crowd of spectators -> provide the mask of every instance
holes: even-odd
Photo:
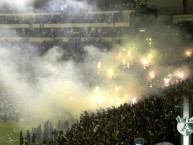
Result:
[[[147,4],[144,3],[141,3],[141,1],[135,0],[128,0],[114,1],[104,0],[106,1],[96,0],[88,0],[87,3],[87,7],[92,7],[92,9],[99,10],[124,10],[133,9],[141,7],[143,7]],[[73,4],[66,2],[66,3],[64,2],[62,6],[61,3],[55,3],[55,4],[54,8],[50,7],[42,6],[38,4],[34,4],[39,6],[38,7],[38,9],[35,5],[34,10],[34,11],[39,12],[61,12],[59,11],[71,12],[75,11],[78,9],[76,4],[73,3]],[[2,6],[0,10],[1,13],[17,12],[18,10],[13,8],[12,6],[10,9],[9,5],[2,5],[0,1],[1,6]],[[78,8],[81,10],[85,10],[85,8]]]
[[[84,11],[73,11],[73,8],[68,7],[64,7],[63,11],[57,12],[55,13],[51,12],[47,13],[21,14],[8,14],[0,16],[0,24],[14,24],[18,25],[23,24],[27,24],[21,28],[1,28],[0,33],[1,37],[25,37],[30,38],[39,37],[56,38],[60,37],[75,38],[75,39],[71,41],[77,40],[84,41],[87,43],[94,43],[98,44],[105,39],[102,37],[108,37],[112,39],[132,33],[134,28],[133,26],[129,26],[129,13],[123,11],[133,7],[137,3],[132,0],[125,2],[121,2],[118,4],[110,3],[101,5],[106,9],[100,8],[93,11],[86,12]],[[53,26],[50,25],[48,29],[43,27],[47,24],[70,24],[77,24],[78,26],[67,28],[49,28]],[[84,22],[88,24],[91,23],[109,24],[109,27],[99,26],[98,27],[89,25],[91,26],[85,26]],[[123,23],[128,23],[128,26],[120,27],[115,26],[120,22]],[[104,11],[110,9],[113,11]],[[38,24],[36,26],[33,24]]]
[[[127,9],[131,10],[139,7],[144,7],[145,5],[145,3],[141,3],[140,1],[134,0],[129,0],[123,1],[125,0],[117,1],[113,1],[109,2],[108,0],[107,1],[103,1],[99,0],[100,1],[96,1],[90,0],[92,1],[88,1],[89,6],[90,5],[94,5],[93,4],[97,7],[93,7],[93,9],[100,10],[129,10]],[[73,5],[66,5],[62,6],[61,10],[71,12],[69,11],[77,10],[77,8]]]
[[[88,38],[82,38],[84,39],[79,38],[69,39],[67,42],[62,40],[56,39],[51,40],[53,41],[35,42],[33,41],[29,42],[27,38],[26,39],[14,40],[9,40],[1,41],[1,47],[9,48],[18,49],[18,52],[25,50],[30,47],[35,48],[33,49],[38,51],[37,52],[40,56],[45,54],[50,48],[57,47],[61,48],[62,59],[65,60],[73,60],[76,62],[80,62],[84,59],[85,53],[84,46],[87,46],[93,44],[91,45],[99,47],[102,49],[108,49],[112,47],[112,44],[102,39],[92,38],[94,39]],[[28,53],[27,51],[26,53]]]
[[[148,144],[154,144],[158,142],[164,141],[168,141],[174,143],[175,145],[180,144],[180,135],[176,128],[177,124],[175,118],[180,115],[180,111],[184,96],[192,97],[193,78],[191,78],[178,84],[170,86],[169,88],[165,88],[161,91],[155,94],[151,94],[150,96],[144,96],[142,100],[135,104],[124,104],[117,108],[112,108],[105,110],[100,110],[95,113],[90,113],[86,112],[81,115],[80,122],[76,124],[70,129],[67,131],[66,136],[69,139],[64,143],[69,144],[128,144],[133,144],[134,138],[141,137],[145,138]]]
[[[177,124],[176,117],[180,114],[184,97],[189,97],[191,106],[193,103],[192,98],[193,88],[193,78],[189,78],[188,80],[179,82],[178,84],[172,85],[170,87],[166,87],[156,93],[147,95],[142,97],[143,98],[136,103],[126,104],[126,103],[117,108],[113,107],[112,108],[100,109],[95,112],[86,111],[82,113],[78,122],[77,122],[65,132],[64,132],[59,127],[57,131],[58,133],[54,138],[49,136],[46,140],[42,140],[42,144],[49,145],[68,145],[75,144],[80,145],[84,144],[93,145],[119,145],[134,144],[134,138],[144,138],[145,144],[152,145],[156,143],[165,141],[170,142],[176,145],[180,145],[180,134],[177,130]]]
[[[29,38],[40,37],[55,38],[59,37],[72,38],[76,37],[83,38],[100,38],[107,37],[112,38],[117,37],[121,37],[125,35],[129,34],[130,30],[127,26],[126,28],[120,27],[114,27],[104,28],[98,27],[96,28],[90,27],[86,28],[35,28],[37,29],[31,28],[27,28],[9,29],[0,29],[0,33],[1,37],[5,38],[8,37],[25,37]]]
[[[116,12],[117,13],[111,12],[107,13],[100,11],[102,12],[96,13],[77,13],[66,13],[68,12],[61,13],[41,14],[21,15],[23,14],[17,15],[4,15],[6,16],[1,15],[0,18],[0,24],[54,24],[73,23],[111,23],[124,22],[122,21],[126,22],[126,20],[124,20],[122,11]]]
[[[176,145],[180,144],[180,135],[176,128],[177,124],[175,119],[180,113],[184,96],[192,97],[193,89],[193,78],[189,79],[162,89],[162,90],[156,93],[144,96],[137,103],[131,104],[123,104],[117,108],[114,107],[105,109],[100,109],[95,112],[86,111],[82,113],[78,122],[71,126],[69,126],[69,122],[67,121],[63,123],[58,123],[58,128],[54,130],[52,123],[48,120],[41,128],[41,125],[36,128],[33,128],[31,132],[27,131],[26,136],[20,131],[20,145],[26,144],[63,145],[119,145],[134,144],[134,138],[144,138],[146,144],[151,145],[163,141],[168,141]],[[112,43],[107,42],[103,37],[121,36],[129,33],[128,28],[95,28],[79,29],[69,28],[47,29],[43,28],[44,24],[73,23],[103,23],[114,24],[118,22],[123,22],[122,13],[104,14],[83,15],[79,14],[72,16],[65,11],[63,14],[47,15],[29,16],[22,17],[16,16],[0,16],[0,24],[28,24],[32,26],[34,24],[41,24],[42,28],[35,29],[31,28],[16,29],[9,31],[1,29],[0,34],[6,37],[11,36],[14,32],[21,37],[26,37],[26,40],[19,40],[15,41],[8,40],[1,42],[1,46],[9,47],[14,47],[22,50],[30,45],[26,43],[29,36],[30,37],[50,37],[54,39],[51,41],[44,41],[43,43],[37,42],[31,42],[31,45],[37,48],[42,56],[50,48],[57,45],[58,47],[62,48],[63,58],[65,60],[73,59],[78,62],[84,59],[84,55],[85,55],[83,47],[91,44],[100,48],[111,48]],[[128,3],[129,4],[117,5],[109,4],[101,6],[106,10],[134,8],[134,4]],[[63,37],[66,36],[70,39],[66,41],[55,39],[58,37]],[[3,105],[7,103],[0,103],[0,109],[5,110]],[[4,111],[4,118],[7,119],[7,111]],[[10,109],[12,107],[8,106],[6,107]],[[193,104],[192,99],[190,104]],[[1,102],[5,101],[3,98]]]
[[[125,36],[133,31],[132,27],[129,27],[129,22],[123,19],[123,14],[121,11],[114,13],[101,13],[81,14],[83,13],[77,14],[71,14],[65,13],[55,14],[33,15],[27,15],[21,16],[17,15],[13,16],[12,15],[4,16],[0,15],[0,24],[25,24],[29,25],[28,27],[18,28],[0,28],[0,34],[2,38],[11,38],[15,39],[19,37],[26,38],[26,39],[31,38],[39,38],[62,39],[67,38],[65,39],[70,39],[69,42],[74,42],[78,41],[85,44],[98,44],[107,43],[104,41],[112,41],[112,39],[119,39],[119,37]],[[90,26],[84,27],[84,25],[79,25],[78,27],[52,28],[44,28],[45,24],[58,24],[58,23],[62,24],[67,23],[105,23],[110,25],[110,27],[92,27]],[[128,23],[128,27],[115,27],[117,22],[127,22]],[[34,28],[33,24],[40,24],[39,28]]]
[[[75,121],[76,120],[72,117],[69,117],[68,120],[59,120],[55,129],[54,126],[52,122],[51,121],[47,121],[42,125],[44,126],[40,125],[39,124],[36,128],[32,128],[31,133],[29,129],[28,131],[27,129],[26,134],[23,134],[22,130],[21,132],[20,130],[19,139],[20,145],[24,145],[46,144],[52,144],[57,145],[55,144],[61,143],[65,136],[64,137],[64,133]]]
[[[140,5],[138,4],[132,0],[128,1],[120,3],[110,3],[112,4],[108,3],[99,4],[98,7],[103,10],[125,10],[132,9],[136,8],[137,5]]]

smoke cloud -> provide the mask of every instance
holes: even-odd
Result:
[[[88,12],[89,11],[93,10],[95,7],[94,5],[90,6],[92,5],[88,4],[86,0],[85,1],[71,0],[40,0],[42,1],[34,0],[1,0],[0,2],[0,6],[2,9],[2,10],[10,12],[30,12],[30,13],[34,12],[38,12],[43,10],[45,13],[45,11],[50,12],[57,12],[62,10],[64,11],[68,11],[69,10],[74,12],[72,13],[77,13],[82,11],[83,10]]]
[[[55,11],[60,11],[58,10],[69,11],[67,10],[73,11],[73,14],[80,13],[82,12],[82,10],[87,12],[92,11],[95,7],[95,5],[92,5],[92,6],[85,0],[85,1],[69,0],[50,0],[49,2],[45,3],[44,9],[45,8],[46,10]]]
[[[142,95],[156,89],[149,86],[152,78],[148,75],[153,70],[155,74],[155,84],[158,80],[158,87],[164,86],[164,78],[168,78],[174,82],[180,78],[178,77],[188,78],[190,74],[188,66],[177,66],[165,63],[163,64],[162,59],[154,60],[150,69],[149,68],[145,69],[141,60],[146,57],[152,54],[153,59],[158,58],[159,50],[150,49],[145,54],[143,49],[137,48],[142,45],[137,37],[133,39],[125,38],[129,41],[120,45],[116,45],[109,51],[102,50],[93,46],[87,46],[83,48],[86,53],[83,62],[79,63],[72,60],[64,61],[62,60],[62,56],[67,54],[62,49],[56,46],[48,50],[43,56],[39,55],[39,50],[27,43],[23,43],[21,47],[13,45],[6,47],[2,45],[0,48],[0,67],[2,68],[0,71],[0,84],[9,97],[14,99],[18,103],[17,110],[21,113],[26,114],[30,114],[31,119],[39,121],[42,120],[63,118],[63,111],[77,118],[83,110],[94,110],[101,107],[104,108],[114,106],[118,106],[123,103],[131,103],[140,99]],[[124,55],[130,55],[130,60],[128,65],[123,62]],[[162,81],[159,80],[161,77]]]
[[[25,48],[21,48],[16,46],[11,46],[8,48],[1,46],[0,53],[0,67],[4,69],[0,69],[0,82],[7,94],[17,102],[21,101],[24,103],[18,103],[18,111],[21,113],[28,113],[34,120],[37,115],[39,119],[61,118],[61,111],[66,111],[71,113],[71,115],[78,117],[83,110],[94,110],[99,107],[104,107],[117,106],[119,105],[134,95],[139,95],[140,89],[136,87],[140,84],[134,79],[132,74],[127,75],[124,71],[118,70],[117,65],[114,65],[112,61],[116,51],[108,52],[104,52],[92,46],[84,47],[87,54],[83,63],[78,64],[72,61],[62,61],[61,58],[63,54],[60,48],[56,47],[52,48],[43,56],[39,56],[38,50],[28,44],[24,44]],[[110,66],[116,69],[120,76],[119,80],[113,79],[111,80],[107,79],[108,72],[106,72]],[[101,60],[106,63],[107,70],[105,70],[99,75],[97,69],[97,64],[99,60]],[[115,94],[116,87],[121,90],[119,94]],[[124,78],[130,78],[128,83]],[[119,102],[115,104],[116,98]],[[126,98],[118,98],[122,96]],[[119,95],[119,96],[111,96],[113,95]],[[130,96],[126,95],[129,93]]]
[[[0,3],[0,7],[3,9],[8,9],[10,11],[17,10],[15,11],[26,12],[32,12],[34,9],[34,4],[35,0],[1,0]]]
[[[64,61],[62,59],[63,55],[68,55],[62,49],[56,46],[48,50],[43,56],[39,55],[39,50],[27,43],[23,43],[22,46],[16,46],[10,43],[8,46],[0,45],[0,76],[1,93],[6,92],[6,95],[14,99],[17,104],[16,110],[24,115],[28,114],[32,119],[37,121],[51,119],[58,119],[63,117],[63,112],[67,112],[73,116],[78,117],[83,110],[94,110],[101,107],[105,107],[118,106],[124,103],[134,103],[141,98],[143,94],[154,91],[159,87],[165,85],[164,79],[175,81],[179,79],[183,79],[188,78],[190,74],[187,66],[180,65],[183,51],[186,44],[178,29],[174,29],[164,24],[163,25],[161,20],[151,26],[149,31],[146,35],[153,38],[152,43],[152,47],[148,49],[148,42],[144,42],[144,38],[139,35],[128,37],[122,40],[121,44],[113,46],[109,52],[103,49],[92,46],[85,46],[84,50],[86,54],[83,62],[78,63],[72,60]],[[51,11],[56,11],[62,6],[63,10],[69,9],[74,10],[72,14],[76,14],[83,10],[91,11],[95,7],[91,7],[85,2],[70,0],[63,1],[61,0],[55,1],[47,1],[37,8],[46,8]],[[1,5],[8,5],[9,8],[15,8],[19,11],[34,11],[36,8],[34,5],[35,1],[31,0],[27,1],[7,1],[3,0]],[[151,87],[155,84],[159,85],[155,87]]]

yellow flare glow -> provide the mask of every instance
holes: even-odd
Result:
[[[146,41],[152,41],[152,38],[150,37],[146,37]]]
[[[71,101],[75,101],[75,99],[72,95],[70,98]]]
[[[143,29],[138,30],[141,32],[145,32],[147,30]]]
[[[187,57],[191,57],[192,53],[190,50],[187,50],[186,53],[185,53]]]
[[[115,92],[118,92],[120,89],[120,87],[116,86],[115,88]]]
[[[100,86],[96,86],[94,90],[94,92],[98,92],[100,88],[98,87]]]
[[[100,74],[101,66],[101,62],[99,60],[97,67],[98,65],[98,74]]]
[[[108,71],[107,77],[108,79],[112,79],[114,75],[114,72],[112,68],[111,67]]]
[[[118,55],[119,60],[120,59],[122,58],[122,54],[120,52]]]
[[[130,50],[128,53],[128,56],[130,59],[131,55]]]
[[[127,65],[127,68],[130,68],[130,63],[128,61]]]
[[[126,59],[124,57],[122,60],[123,65],[127,64],[126,63]]]
[[[95,102],[96,104],[100,104],[104,101],[104,97],[100,96],[96,98],[95,97]]]
[[[143,65],[146,65],[146,67],[149,63],[147,59],[143,59],[142,61]]]
[[[164,78],[164,84],[165,82],[164,86],[169,86],[170,78]]]
[[[98,65],[98,69],[102,68],[101,67],[101,62],[99,60]]]
[[[143,60],[142,58],[142,63],[144,67],[145,70],[146,68],[149,64],[148,60],[144,58]]]
[[[149,74],[152,79],[156,78],[155,77],[155,74],[152,70]]]
[[[151,60],[153,56],[151,55],[153,54],[148,54],[148,59],[150,59]]]
[[[178,75],[179,79],[182,79],[184,77],[184,73],[183,72],[179,72]]]
[[[124,94],[124,99],[128,99],[128,95],[126,94]]]
[[[133,98],[132,100],[132,104],[135,104],[136,102],[136,98]]]

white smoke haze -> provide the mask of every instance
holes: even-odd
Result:
[[[56,46],[48,50],[43,56],[39,56],[38,50],[29,44],[23,44],[25,47],[17,47],[11,44],[6,48],[3,46],[0,47],[0,71],[0,82],[4,89],[13,98],[24,102],[18,109],[18,111],[30,114],[32,120],[41,121],[59,119],[62,117],[62,111],[70,112],[71,115],[77,118],[83,110],[94,110],[100,107],[104,108],[114,106],[118,106],[123,103],[130,103],[134,99],[138,100],[142,97],[140,96],[155,88],[149,88],[149,81],[152,81],[149,77],[149,71],[155,71],[155,80],[160,78],[162,79],[159,83],[164,81],[165,77],[183,76],[183,79],[188,78],[189,74],[189,70],[187,66],[174,66],[167,64],[168,61],[172,62],[176,62],[176,55],[175,46],[182,42],[181,36],[176,34],[175,30],[169,28],[163,24],[158,24],[151,27],[151,32],[149,35],[156,39],[154,40],[157,45],[153,47],[146,52],[144,44],[142,43],[144,38],[136,36],[126,37],[121,45],[114,45],[110,52],[102,50],[93,46],[85,46],[86,55],[83,62],[77,64],[72,60],[66,61],[62,61],[62,55],[64,55],[61,49]],[[62,5],[64,10],[69,8],[74,10],[71,15],[79,13],[83,10],[88,11],[92,11],[94,6],[91,7],[86,1],[64,0],[50,0],[44,5],[48,10],[53,11],[59,10]],[[19,0],[9,1],[3,0],[1,5],[6,4],[11,8],[15,8],[19,11],[34,11],[34,0]],[[154,59],[151,62],[151,70],[143,69],[143,65],[142,62],[144,58],[148,59]],[[129,56],[129,64],[124,64],[123,56]],[[167,35],[168,28],[171,35]],[[100,61],[100,70],[97,68]],[[150,53],[153,58],[148,58]],[[183,71],[184,74],[178,74]],[[119,57],[119,53],[121,53],[120,59]],[[180,53],[181,49],[177,52]]]
[[[94,8],[95,10],[95,5],[91,5],[85,0],[86,1],[70,0],[44,0],[40,1],[36,0],[1,0],[0,3],[0,8],[1,8],[8,11],[9,12],[26,12],[30,13],[35,12],[42,11],[42,9],[46,10],[48,12],[55,12],[63,10],[68,10],[72,11],[73,9],[73,14],[82,12],[83,11],[87,11],[85,12],[92,11]]]
[[[38,116],[44,114],[40,119],[44,119],[51,118],[52,114],[54,115],[59,112],[53,112],[54,108],[60,108],[60,109],[64,106],[65,110],[69,110],[74,114],[72,115],[77,115],[77,110],[80,114],[79,108],[87,109],[81,106],[84,102],[86,103],[88,99],[84,99],[85,94],[85,89],[77,79],[76,75],[78,75],[74,66],[71,62],[60,62],[56,59],[61,58],[57,48],[50,49],[44,57],[40,58],[36,56],[32,62],[27,55],[31,55],[32,54],[27,54],[22,51],[19,51],[19,49],[1,48],[0,53],[1,58],[0,61],[1,70],[0,72],[1,76],[0,80],[3,85],[10,95],[17,100],[16,98],[23,100],[25,105],[24,110],[26,109],[32,113],[31,116],[36,115]],[[33,73],[32,79],[36,80],[33,83],[29,81],[28,74]],[[20,63],[25,63],[24,66],[21,67]],[[23,56],[25,60],[20,60]],[[73,98],[76,97],[76,102]],[[71,103],[74,101],[75,105]],[[77,100],[79,96],[81,98]],[[28,67],[31,65],[31,68]],[[26,61],[27,63],[23,62]]]
[[[6,48],[2,48],[1,46],[0,61],[0,67],[3,68],[0,72],[1,76],[1,81],[6,87],[7,85],[7,90],[13,93],[18,97],[19,96],[23,96],[21,97],[27,96],[31,94],[33,94],[29,92],[31,91],[30,86],[26,81],[27,79],[28,72],[19,72],[20,68],[21,69],[21,63],[26,63],[24,62],[29,60],[22,60],[22,59],[19,54],[15,53],[17,50],[14,51],[14,47],[13,45],[13,49]],[[27,94],[21,92],[24,92],[21,90],[26,90]],[[22,64],[23,65],[27,66],[26,64]]]
[[[0,71],[0,80],[1,84],[11,97],[17,100],[21,100],[25,103],[19,108],[22,108],[21,112],[28,112],[33,120],[40,121],[51,119],[51,120],[56,119],[57,120],[62,117],[62,112],[65,111],[77,118],[83,110],[94,110],[100,107],[104,108],[114,106],[118,106],[124,102],[129,103],[134,99],[139,100],[141,96],[149,91],[148,83],[149,79],[149,70],[144,70],[140,58],[147,55],[143,53],[140,49],[132,48],[133,43],[128,40],[128,43],[126,44],[116,46],[110,51],[101,50],[93,46],[87,46],[83,49],[87,52],[83,62],[77,64],[73,60],[65,61],[61,60],[63,53],[61,48],[55,47],[51,48],[42,56],[40,56],[38,50],[29,44],[22,44],[26,47],[21,48],[10,44],[8,49],[1,45],[0,50],[0,67],[2,68]],[[183,79],[188,78],[189,74],[189,70],[187,66],[178,67],[170,65],[163,65],[159,64],[154,64],[151,69],[155,72],[155,79],[159,79],[159,75],[163,79],[170,74],[170,78],[182,75]],[[133,49],[130,54],[136,57],[136,69],[122,67],[117,61],[118,52],[124,52],[123,47]],[[109,69],[113,69],[113,77],[108,79],[108,73]],[[97,65],[100,60],[101,64],[100,73],[98,71]],[[149,50],[151,54],[156,56],[157,51],[153,50]],[[184,74],[178,74],[182,72]]]
[[[108,80],[106,70],[99,77],[97,71],[97,64],[99,60],[104,60],[106,66],[111,66],[116,68],[117,66],[111,61],[116,51],[108,52],[103,52],[92,46],[88,46],[84,49],[88,52],[84,62],[78,65],[71,61],[66,61],[66,62],[59,60],[62,56],[60,48],[56,47],[51,48],[44,56],[39,56],[37,50],[30,45],[26,45],[26,50],[22,50],[25,48],[15,48],[13,45],[8,48],[1,47],[0,52],[0,67],[4,69],[0,69],[0,81],[4,88],[14,99],[23,101],[24,103],[21,111],[28,112],[33,119],[38,118],[37,120],[43,120],[56,118],[57,120],[60,116],[60,111],[65,110],[77,118],[83,110],[94,110],[99,107],[103,107],[118,106],[130,97],[140,95],[140,89],[135,87],[139,85],[132,74],[127,74],[123,71],[117,70],[117,71],[121,77],[119,80]],[[115,96],[115,87],[123,90],[118,94],[126,98],[119,98],[119,96]],[[130,78],[128,83],[125,78]],[[99,89],[96,91],[97,85]],[[102,77],[102,80],[97,78]],[[82,82],[82,76],[84,79]],[[113,103],[119,101],[115,104]]]
[[[45,4],[46,9],[45,7],[45,9],[53,11],[57,11],[61,10],[66,11],[73,11],[73,14],[77,14],[82,12],[82,11],[86,12],[85,11],[87,12],[92,11],[95,7],[95,5],[92,5],[92,6],[86,1],[70,0],[50,0],[49,2]]]
[[[4,8],[5,5],[9,10],[16,10],[20,12],[32,12],[34,9],[34,4],[35,0],[1,0],[0,3],[0,7],[3,8]]]

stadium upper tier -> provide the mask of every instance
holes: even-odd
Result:
[[[67,12],[61,13],[30,13],[20,14],[22,13],[14,14],[0,14],[0,24],[50,24],[77,23],[116,23],[121,22],[121,23],[130,21],[129,20],[129,15],[135,10],[126,10],[122,11],[97,11],[86,13],[88,12],[80,13],[81,14],[77,13],[76,14],[72,13],[72,14]]]
[[[113,37],[121,37],[129,33],[130,21],[130,14],[134,12],[134,10],[126,10],[122,11],[99,11],[87,12],[89,13],[84,12],[79,14],[72,14],[67,12],[61,13],[42,13],[8,14],[0,14],[0,33],[1,35],[0,40],[8,39],[29,38],[33,38],[29,40],[35,41],[39,41],[50,40],[54,38],[57,39],[63,39],[78,37],[97,37],[104,38],[109,40]]]

